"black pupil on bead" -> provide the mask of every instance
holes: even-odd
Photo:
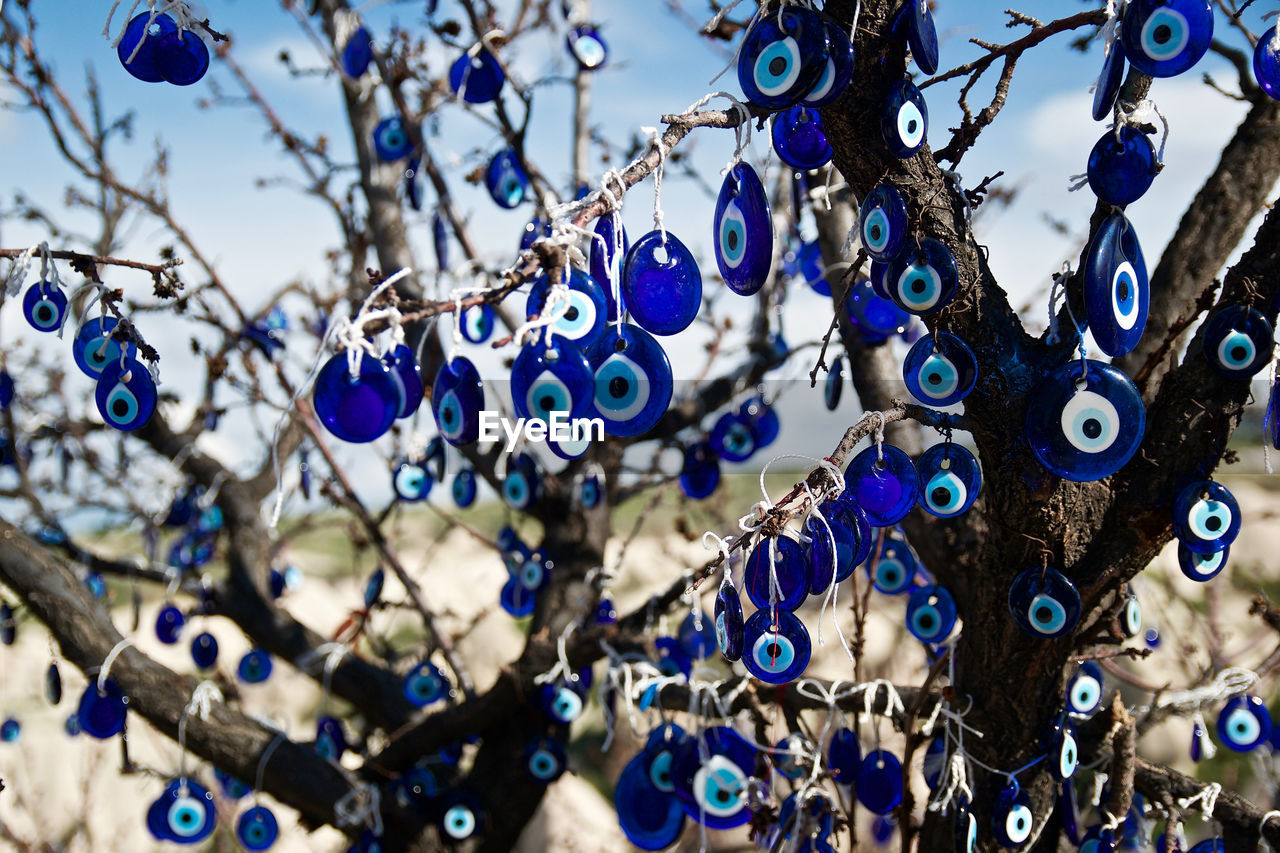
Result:
[[[452,407],[444,407],[442,414],[442,419],[447,426],[452,426],[455,419]]]
[[[770,658],[776,658],[781,652],[780,646],[776,643],[771,643],[767,646],[766,651]]]
[[[935,623],[934,616],[930,613],[924,613],[918,621],[920,628],[927,630],[933,628]]]
[[[1211,517],[1206,519],[1204,524],[1207,529],[1211,531],[1216,531],[1220,529],[1222,525],[1222,520],[1217,517]]]
[[[616,399],[621,399],[627,394],[630,388],[630,384],[628,380],[622,377],[615,377],[610,380],[608,388],[611,395]]]
[[[127,415],[129,406],[125,400],[118,399],[112,403],[112,413],[119,417],[123,417]]]
[[[1234,729],[1237,735],[1243,735],[1245,732],[1246,726],[1241,722],[1235,723]]]
[[[941,384],[942,379],[940,375],[936,373],[932,373],[927,375],[926,380],[928,384],[935,386]]]
[[[1242,346],[1235,346],[1230,350],[1232,358],[1237,361],[1244,361],[1247,356],[1247,350]]]
[[[882,229],[877,225],[871,227],[870,231],[870,235],[873,240],[878,241],[881,239]]]
[[[52,309],[46,305],[40,307],[37,312],[39,319],[46,321],[52,318]]]
[[[1052,617],[1052,610],[1046,606],[1041,606],[1035,612],[1035,616],[1038,622],[1048,623]]]
[[[913,134],[917,131],[917,122],[913,119],[908,121],[907,125],[907,129],[908,133]]]
[[[1127,300],[1129,297],[1129,285],[1127,280],[1121,279],[1117,287],[1117,292],[1119,300]]]
[[[950,493],[948,489],[944,487],[940,487],[933,490],[932,497],[934,502],[940,504],[945,503],[950,497]]]
[[[732,230],[726,235],[726,242],[730,250],[736,250],[739,243],[739,236],[737,232]]]
[[[1153,40],[1158,44],[1163,45],[1170,41],[1172,37],[1172,32],[1170,27],[1166,25],[1158,25],[1153,33]]]
[[[720,804],[728,804],[731,800],[731,795],[726,789],[718,789],[715,795],[715,800]]]
[[[771,74],[775,76],[782,76],[787,70],[789,63],[785,58],[780,57],[772,59],[768,67]]]
[[[1094,439],[1098,438],[1102,432],[1102,424],[1096,419],[1087,419],[1082,426],[1082,431],[1087,438]]]
[[[569,321],[573,321],[577,319],[579,315],[579,310],[575,307],[571,307],[566,311],[565,318]]]
[[[548,412],[551,411],[555,404],[554,398],[550,395],[546,395],[539,400],[541,407]]]
[[[911,291],[916,294],[920,294],[924,292],[926,288],[926,282],[922,279],[918,278],[913,280],[910,286]]]

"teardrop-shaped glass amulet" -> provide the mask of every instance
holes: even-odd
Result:
[[[622,291],[623,300],[638,325],[655,335],[673,335],[687,328],[697,315],[702,299],[702,278],[696,262],[687,247],[671,233],[654,230],[635,241],[627,254],[623,268]]]

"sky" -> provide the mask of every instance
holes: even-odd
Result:
[[[139,82],[124,72],[102,31],[109,3],[80,3],[86,14],[65,15],[66,0],[33,0],[44,21],[36,39],[73,95],[83,93],[86,67],[97,73],[109,114],[135,113],[134,137],[115,146],[123,174],[138,174],[161,139],[168,150],[172,206],[249,311],[261,307],[262,294],[295,278],[319,283],[329,279],[325,250],[337,244],[337,229],[325,208],[286,185],[299,173],[268,136],[260,115],[241,105],[199,106],[218,90],[234,97],[235,84],[216,61],[206,80],[189,88]],[[1090,119],[1091,86],[1102,61],[1098,44],[1087,55],[1068,49],[1071,34],[1053,37],[1021,59],[1004,111],[959,167],[967,186],[1004,169],[998,186],[1018,189],[1013,204],[982,219],[979,239],[989,247],[992,268],[1029,325],[1043,326],[1050,275],[1079,254],[1079,237],[1063,236],[1048,220],[1064,222],[1073,235],[1084,235],[1094,200],[1090,192],[1067,190],[1105,126]],[[710,82],[730,61],[725,47],[710,45],[660,2],[593,0],[593,16],[610,48],[610,63],[593,77],[592,122],[615,153],[609,164],[595,158],[593,175],[620,161],[634,134],[720,88],[740,96],[733,70]],[[1235,71],[1210,55],[1188,75],[1156,82],[1151,94],[1170,124],[1164,170],[1148,194],[1127,211],[1152,265],[1245,108],[1205,85],[1200,74],[1209,73],[1230,90]],[[299,67],[322,68],[319,56],[292,16],[262,0],[209,0],[211,25],[233,37],[233,51],[287,125],[308,135],[326,134],[337,160],[350,159],[350,134],[343,126],[338,81],[326,75],[292,76],[277,58],[286,49]],[[530,208],[503,211],[461,178],[501,146],[490,127],[450,105],[428,130],[429,141],[486,256],[497,267],[511,262]],[[666,225],[712,270],[710,225],[721,171],[735,150],[732,131],[700,129],[681,145],[702,182],[668,172],[661,194]],[[71,178],[36,115],[0,109],[0,203],[8,207],[18,191],[58,212]],[[1005,29],[1004,5],[978,0],[940,0],[935,11],[944,70],[981,54],[968,38],[1006,41],[1026,31]],[[553,81],[538,87],[530,133],[532,158],[564,192],[570,183],[570,86]],[[821,407],[821,386],[791,389],[777,453],[831,445],[858,413],[850,399],[833,415]],[[567,78],[572,70],[560,31],[522,39],[508,57],[520,79]],[[178,387],[196,368],[185,342],[194,331],[152,313],[139,319],[143,333],[162,351],[161,379]],[[821,337],[831,313],[828,300],[798,288],[783,323],[792,345]],[[395,21],[424,33],[421,2],[375,2],[361,8],[375,39]],[[927,88],[932,146],[944,145],[959,118],[955,84]],[[209,439],[206,448],[245,468],[261,463],[240,452],[246,430],[270,431],[272,420],[261,413]],[[664,341],[679,380],[701,369],[704,338],[694,329]],[[633,239],[653,227],[653,182],[649,179],[628,194],[622,216]],[[1077,0],[1025,0],[1018,8],[1045,21],[1087,8]],[[46,236],[26,222],[0,224],[0,245],[23,248]],[[0,314],[0,337],[31,339],[15,304]],[[135,232],[128,254],[142,260],[154,259],[159,231]],[[409,216],[413,237],[429,267],[429,213]],[[767,134],[757,134],[746,158],[760,168],[779,166],[767,149]],[[146,276],[114,271],[109,280],[140,296],[150,291]],[[499,371],[498,357],[486,348],[467,349],[490,379]],[[750,301],[727,294],[717,303],[735,316],[749,317]],[[458,51],[433,43],[428,61],[443,70]],[[780,378],[795,387],[811,365],[807,360],[782,369]],[[994,70],[970,96],[978,107],[991,95]],[[1246,13],[1244,23],[1258,33],[1264,28],[1260,11]],[[455,0],[441,0],[438,19],[457,15]],[[708,15],[696,0],[683,0],[695,19]],[[1243,44],[1219,19],[1220,36]],[[300,371],[309,359],[294,353]]]

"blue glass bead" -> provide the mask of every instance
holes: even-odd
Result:
[[[919,482],[911,458],[896,447],[885,445],[879,450],[874,445],[859,453],[851,462],[845,472],[846,484],[872,526],[882,527],[894,525],[907,515],[916,502],[919,491]]]
[[[721,475],[718,456],[708,441],[693,443],[685,448],[682,468],[679,481],[682,490],[687,497],[697,500],[703,499],[712,494],[720,483]]]
[[[607,309],[607,300],[601,286],[585,272],[573,268],[569,274],[567,283],[568,293],[568,308],[561,302],[555,307],[554,312],[561,315],[549,327],[554,334],[572,340],[585,352],[599,340],[605,329]],[[551,285],[548,278],[544,272],[534,281],[526,303],[526,316],[543,315]]]
[[[512,577],[504,585],[500,594],[500,605],[505,612],[516,618],[521,618],[532,614],[536,603],[535,594],[520,583],[518,578]]]
[[[148,422],[155,409],[158,398],[156,387],[147,368],[134,359],[126,357],[107,364],[103,369],[95,391],[95,401],[99,412],[106,424],[120,431],[134,431]]]
[[[111,336],[119,321],[114,317],[91,319],[82,324],[77,332],[73,345],[73,357],[77,365],[84,374],[95,381],[99,379],[104,369],[108,364],[119,361],[121,354],[121,344]],[[124,354],[130,358],[136,358],[136,345],[129,340],[124,347]]]
[[[1014,783],[1002,789],[998,795],[992,809],[992,828],[994,836],[1000,845],[1009,848],[1019,847],[1030,837],[1034,823],[1034,819],[1029,796]]]
[[[412,144],[399,116],[389,116],[380,120],[374,129],[372,138],[376,155],[381,160],[385,162],[392,162],[409,156],[412,151]]]
[[[1269,740],[1272,728],[1272,719],[1264,703],[1260,698],[1250,695],[1241,695],[1229,699],[1223,707],[1217,719],[1217,731],[1220,742],[1229,749],[1238,752],[1250,752]]]
[[[424,396],[424,389],[420,367],[411,349],[403,344],[399,344],[382,358],[389,369],[389,375],[396,387],[398,398],[401,402],[397,410],[397,418],[406,418],[415,413]]]
[[[347,352],[339,352],[332,357],[320,371],[315,382],[313,400],[316,413],[327,430],[341,440],[354,443],[370,442],[385,434],[395,420],[400,407],[400,396],[388,367],[378,358],[360,356],[357,376],[353,378],[350,373]]]
[[[571,28],[566,36],[566,47],[577,62],[580,69],[588,71],[597,70],[605,65],[608,57],[608,48],[606,43],[594,27],[584,26],[576,26]]]
[[[529,178],[514,149],[507,148],[493,155],[486,168],[484,178],[486,187],[495,203],[505,209],[513,209],[525,200],[531,190]]]
[[[794,610],[803,603],[808,593],[807,564],[803,550],[797,541],[785,535],[774,538],[765,537],[752,550],[746,561],[744,572],[744,586],[749,599],[755,607],[768,611],[774,594],[771,585],[771,573],[776,576],[778,587],[776,605],[781,610]]]
[[[615,284],[621,297],[622,270],[624,259],[630,247],[630,242],[619,214],[615,211],[601,216],[597,221],[591,242],[589,268],[591,276],[604,290],[608,308],[608,318],[611,322],[618,317],[618,307],[615,303]]]
[[[11,404],[13,400],[15,392],[15,385],[13,379],[7,372],[0,370],[0,411],[7,409]]]
[[[1161,636],[1158,628],[1153,626],[1146,629],[1144,633],[1144,641],[1147,647],[1154,650],[1160,646],[1161,642]]]
[[[532,592],[540,591],[550,581],[550,567],[541,551],[531,553],[526,557],[519,561],[513,569],[512,573],[519,583]]]
[[[211,793],[199,783],[189,779],[178,779],[169,782],[164,791],[148,810],[147,819],[148,830],[159,840],[181,844],[195,844],[209,837],[216,825],[216,807]]]
[[[684,739],[673,756],[671,774],[675,795],[688,816],[712,829],[729,829],[746,823],[752,817],[746,784],[755,767],[755,749],[729,727],[718,726],[706,729],[700,737]]]
[[[912,246],[906,246],[890,264],[885,279],[890,298],[897,306],[911,314],[922,315],[937,311],[949,304],[954,297],[958,281],[958,272],[953,254],[944,244],[934,238],[924,238]]]
[[[495,311],[487,302],[464,309],[462,313],[462,333],[464,338],[470,342],[478,344],[486,342],[492,334],[495,321]]]
[[[774,241],[772,217],[765,191],[754,169],[746,163],[738,163],[727,173],[719,193],[713,223],[714,250],[719,270],[728,288],[741,295],[752,295],[759,291],[767,279],[772,262]]]
[[[718,648],[725,659],[729,661],[738,661],[742,656],[744,641],[744,618],[739,596],[736,589],[727,584],[721,586],[716,597],[714,624]]]
[[[922,772],[925,783],[930,790],[936,789],[948,764],[947,745],[947,740],[945,736],[935,736],[930,740],[925,752],[922,764]]]
[[[910,315],[888,299],[877,295],[870,281],[864,279],[854,285],[845,301],[845,310],[848,318],[861,334],[863,341],[868,344],[879,343],[904,330],[910,320]]]
[[[907,0],[894,23],[893,32],[905,38],[910,46],[913,60],[923,74],[930,75],[936,74],[939,66],[939,47],[935,24],[930,11],[928,0]]]
[[[1051,724],[1047,739],[1047,757],[1046,762],[1051,775],[1059,782],[1067,781],[1075,774],[1079,763],[1079,756],[1076,727],[1065,714],[1058,716]]]
[[[915,588],[909,597],[906,608],[906,625],[910,633],[923,643],[936,644],[944,641],[954,628],[957,616],[956,606],[953,597],[945,588],[935,585],[929,585]]]
[[[1140,603],[1135,595],[1129,594],[1119,620],[1119,628],[1126,638],[1136,637],[1141,630],[1142,624],[1142,615]]]
[[[903,247],[908,228],[908,215],[905,203],[896,189],[888,184],[880,184],[871,190],[864,199],[860,209],[859,226],[862,245],[873,260],[887,263],[896,259]]]
[[[157,638],[161,643],[169,645],[176,643],[180,636],[186,620],[181,610],[172,605],[165,605],[158,613],[155,627]]]
[[[1131,459],[1142,440],[1145,427],[1145,411],[1140,393],[1124,373],[1102,361],[1070,361],[1054,369],[1032,390],[1028,401],[1025,433],[1035,457],[1048,469],[1061,478],[1081,482],[1102,479],[1115,473]],[[1086,374],[1082,382],[1082,363]]]
[[[744,462],[757,450],[757,440],[746,418],[736,412],[729,412],[719,417],[713,426],[709,436],[710,445],[720,458],[729,462]]]
[[[456,356],[441,366],[432,385],[432,411],[441,436],[452,445],[461,447],[475,443],[478,439],[480,414],[485,407],[484,388],[478,371],[470,360],[463,356]]]
[[[618,616],[617,610],[612,599],[605,597],[600,600],[596,608],[594,619],[596,625],[607,625],[616,624]]]
[[[859,771],[856,789],[858,801],[870,811],[881,815],[889,813],[900,804],[902,797],[902,768],[899,760],[890,752],[878,749],[866,754]]]
[[[844,366],[842,357],[837,356],[829,369],[827,376],[824,382],[824,404],[829,411],[835,411],[839,404],[842,394],[844,383]]]
[[[837,541],[838,569],[835,579],[837,583],[852,575],[853,570],[867,558],[871,551],[873,540],[870,524],[864,511],[851,497],[843,496],[825,502],[819,507],[825,517],[839,522],[853,535],[849,542]],[[847,545],[852,545],[853,551],[846,562],[841,550]]]
[[[162,37],[176,31],[177,27],[172,18],[166,14],[158,14],[152,22],[150,11],[144,11],[129,20],[117,49],[118,58],[125,70],[136,78],[145,82],[163,82],[164,78],[157,69],[155,59],[155,48]]]
[[[772,755],[774,766],[780,774],[790,779],[799,779],[808,772],[815,749],[808,737],[803,734],[794,732],[788,734],[776,743]],[[779,825],[785,825],[787,821],[782,818],[783,811],[779,813]],[[784,802],[783,810],[788,809]],[[794,801],[792,803],[791,809],[794,810]]]
[[[660,637],[655,640],[655,648],[658,654],[655,663],[662,675],[669,677],[690,676],[692,669],[692,660],[684,653],[676,639],[672,637]]]
[[[1212,40],[1214,23],[1210,0],[1131,0],[1124,13],[1120,32],[1128,61],[1139,71],[1154,77],[1172,77],[1189,70],[1204,56]]]
[[[16,633],[16,623],[14,617],[14,611],[12,607],[6,603],[0,602],[0,644],[8,646],[14,644]]]
[[[1182,574],[1193,581],[1206,582],[1217,576],[1226,566],[1229,555],[1229,546],[1217,551],[1197,552],[1179,541],[1178,552],[1179,564]]]
[[[204,77],[208,70],[210,62],[210,53],[205,42],[190,29],[183,32],[174,31],[162,35],[155,45],[153,53],[154,68],[165,81],[173,85],[184,86],[192,85]]]
[[[1173,526],[1175,535],[1182,544],[1195,553],[1206,554],[1225,550],[1236,538],[1240,530],[1242,517],[1237,501],[1226,487],[1212,481],[1201,481],[1190,484],[1180,492],[1173,505]]]
[[[851,80],[854,72],[854,49],[848,34],[842,26],[827,14],[822,19],[826,44],[823,58],[825,63],[819,77],[804,97],[802,102],[809,107],[815,108],[831,104],[843,93]]]
[[[912,588],[919,567],[919,563],[907,542],[894,534],[885,537],[880,547],[879,558],[873,562],[869,562],[867,567],[870,579],[878,592],[888,595],[897,595],[905,592]]]
[[[1253,57],[1253,68],[1256,79],[1261,89],[1271,98],[1280,100],[1280,39],[1276,38],[1274,28],[1269,28],[1258,38]]]
[[[1083,608],[1079,594],[1069,579],[1052,567],[1032,567],[1021,572],[1015,579],[1011,587],[1008,600],[1010,613],[1016,624],[1030,636],[1043,639],[1055,638],[1070,632],[1078,622]]]
[[[801,6],[786,6],[776,13],[759,15],[748,31],[738,54],[737,69],[738,80],[747,100],[759,106],[774,110],[786,108],[798,102],[812,90],[824,72],[826,65],[827,32],[823,18],[816,12]]]
[[[558,418],[579,419],[589,415],[594,400],[595,376],[586,357],[576,345],[567,340],[556,339],[548,346],[541,335],[536,341],[522,347],[511,368],[511,390],[514,407],[518,416],[527,419],[536,418],[550,424],[554,413]]]
[[[682,621],[677,633],[677,642],[686,656],[693,660],[700,660],[708,657],[717,647],[715,627],[711,618],[704,613],[695,614],[691,612]]]
[[[687,247],[672,234],[659,232],[655,230],[648,233],[635,242],[627,253],[624,263],[621,290],[624,302],[636,323],[654,335],[673,335],[687,328],[696,316],[702,301],[702,278],[696,262]]]
[[[540,239],[551,235],[551,224],[539,213],[535,213],[534,217],[526,225],[522,231],[519,248],[523,251],[530,248]]]
[[[1149,287],[1145,261],[1134,229],[1123,213],[1113,212],[1101,223],[1086,252],[1083,270],[1083,294],[1089,327],[1099,348],[1109,356],[1118,357],[1130,352],[1141,338],[1148,317]]]
[[[1224,840],[1219,837],[1213,837],[1199,842],[1191,847],[1188,853],[1226,853],[1226,848]]]
[[[577,498],[580,505],[584,508],[589,510],[599,506],[604,494],[603,472],[598,470],[591,470],[577,483]]]
[[[380,598],[384,588],[385,580],[385,572],[380,568],[372,572],[364,585],[363,594],[364,605],[366,609],[371,609]]]
[[[97,739],[107,739],[117,734],[124,729],[127,701],[121,689],[114,679],[108,678],[100,691],[96,679],[91,680],[82,695],[78,707],[77,714],[80,730]]]
[[[449,245],[448,241],[449,235],[448,223],[440,211],[436,209],[432,219],[432,236],[433,248],[436,258],[438,271],[444,271],[449,269]]]
[[[916,464],[918,477],[921,484],[920,505],[927,512],[941,518],[951,518],[966,512],[972,505],[981,487],[981,467],[972,453],[965,448],[951,443],[942,443],[929,448],[918,458]]]
[[[15,718],[9,717],[0,726],[0,742],[7,743],[14,743],[18,741],[21,731],[21,725]]]
[[[904,361],[903,372],[906,387],[915,398],[927,406],[950,406],[962,401],[972,391],[977,379],[976,358],[968,345],[954,334],[939,330],[930,335],[922,337],[912,346]]]
[[[884,262],[872,260],[869,276],[870,291],[876,296],[886,301],[890,300],[888,288],[887,277],[890,267],[890,262]],[[893,305],[896,311],[906,314]]]
[[[81,731],[78,715],[75,711],[66,718],[64,725],[64,730],[68,736],[73,737],[79,734]]]
[[[925,100],[919,89],[908,80],[901,80],[890,87],[882,112],[881,129],[885,143],[891,154],[901,159],[907,159],[916,155],[924,146],[927,138],[928,112]]]
[[[1096,84],[1092,108],[1093,119],[1101,121],[1111,114],[1123,80],[1126,63],[1123,41],[1116,40],[1104,58],[1104,62]]]
[[[535,461],[528,453],[521,453],[509,458],[505,476],[502,483],[502,495],[505,502],[514,509],[525,510],[534,505],[541,495],[541,478]]]
[[[363,76],[373,59],[373,49],[372,38],[368,30],[361,25],[351,34],[343,44],[340,57],[342,69],[346,75],[354,79]]]
[[[777,439],[781,429],[780,421],[775,410],[765,400],[762,396],[757,395],[747,399],[738,408],[737,415],[746,422],[754,438],[757,450],[767,447]]]
[[[434,484],[434,479],[423,461],[404,461],[392,469],[392,485],[394,493],[399,500],[407,502],[414,502],[425,500]]]
[[[817,240],[812,240],[801,243],[798,248],[792,251],[791,271],[788,275],[784,267],[784,273],[790,277],[799,276],[819,295],[831,297],[830,284],[826,279],[821,250]]]
[[[245,654],[240,661],[237,668],[238,677],[246,683],[253,684],[264,682],[271,674],[273,667],[270,655],[264,649],[254,648]]]
[[[817,169],[831,161],[833,152],[824,129],[822,119],[817,109],[803,104],[798,104],[773,115],[771,122],[771,137],[774,149],[783,162],[799,170],[806,171]]]
[[[442,672],[431,661],[422,661],[406,673],[403,684],[403,693],[407,700],[416,707],[423,707],[445,698],[449,694],[450,687]]]
[[[1271,361],[1274,348],[1273,328],[1263,314],[1254,308],[1241,305],[1225,306],[1215,312],[1205,321],[1203,333],[1203,352],[1211,367],[1219,374],[1229,379],[1248,379],[1266,367]]]
[[[803,524],[803,533],[809,540],[805,548],[808,565],[807,583],[810,595],[823,595],[833,582],[838,582],[850,576],[856,567],[855,557],[860,548],[861,530],[847,526],[840,517],[824,515],[822,520],[812,513]]]
[[[455,791],[444,797],[439,806],[439,825],[442,836],[447,840],[460,841],[477,836],[483,831],[485,816],[478,797],[466,791]]]
[[[245,811],[239,818],[236,825],[236,838],[245,849],[251,851],[263,851],[269,849],[277,840],[279,833],[278,823],[272,812],[264,806],[256,805]]]
[[[827,763],[832,779],[841,785],[851,785],[855,783],[862,766],[862,751],[856,732],[848,728],[839,728],[832,735],[827,748]]]
[[[23,312],[28,323],[37,331],[50,332],[59,330],[67,318],[67,297],[57,285],[42,281],[34,284],[27,290],[23,302]]]
[[[1144,132],[1129,125],[1122,125],[1118,133],[1107,130],[1095,145],[1089,156],[1087,168],[1088,184],[1098,199],[1107,204],[1123,207],[1142,197],[1150,187],[1158,170],[1155,146]]]
[[[90,592],[94,598],[99,599],[106,598],[107,589],[105,580],[101,574],[95,571],[91,571],[86,577],[84,582],[86,587]]]
[[[505,74],[495,57],[484,47],[479,46],[457,58],[450,69],[449,78],[451,89],[469,103],[478,104],[493,101],[498,95],[505,81]]]
[[[567,755],[564,745],[556,739],[540,737],[530,741],[524,752],[524,761],[526,770],[535,782],[541,784],[548,784],[560,778],[567,768]]]
[[[477,494],[477,483],[474,472],[469,468],[463,468],[455,476],[451,488],[451,495],[456,505],[460,508],[468,508],[474,504]]]
[[[778,609],[775,621],[771,619],[767,606],[752,614],[746,621],[744,628],[744,654],[742,660],[746,668],[754,677],[768,684],[786,684],[799,678],[807,667],[811,654],[811,641],[803,622],[788,610]]]
[[[565,682],[559,682],[543,685],[540,697],[541,705],[550,718],[556,722],[566,724],[573,722],[582,714],[584,707],[584,695]]]
[[[661,790],[651,781],[649,773],[649,757],[643,752],[636,756],[625,766],[616,783],[614,793],[614,806],[618,815],[619,825],[628,840],[641,850],[657,851],[672,846],[683,832],[686,818],[680,802],[670,790]],[[670,756],[666,761],[668,781],[670,772]]]
[[[202,632],[192,639],[190,649],[193,660],[199,669],[211,669],[216,662],[218,653],[218,644],[216,638],[208,632]]]

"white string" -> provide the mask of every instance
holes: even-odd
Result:
[[[1210,782],[1196,794],[1190,797],[1179,798],[1177,802],[1181,809],[1186,810],[1194,804],[1199,803],[1204,821],[1212,821],[1218,797],[1222,789],[1220,784],[1216,782]]]
[[[1264,832],[1267,822],[1274,818],[1280,818],[1280,810],[1270,810],[1264,814],[1260,820],[1258,828],[1258,847],[1262,848],[1264,845],[1269,848],[1272,846],[1265,840]]]
[[[810,501],[810,513],[820,521],[824,529],[829,544],[831,556],[831,578],[820,610],[817,639],[820,646],[825,645],[822,630],[822,625],[828,605],[832,608],[833,622],[842,645],[851,663],[856,663],[856,659],[839,623],[836,605],[839,584],[836,577],[838,570],[838,559],[836,542],[831,526],[819,508],[818,502],[806,480],[803,484]]]
[[[577,626],[577,622],[570,622],[561,633],[557,640],[557,653],[558,659],[551,669],[535,677],[534,682],[539,685],[546,684],[561,680],[571,683],[575,683],[580,679],[570,665],[567,654],[567,640],[573,633]]]
[[[203,722],[207,720],[214,702],[221,702],[225,701],[222,693],[214,682],[203,680],[194,688],[191,698],[185,709],[184,714],[197,714]]]
[[[380,809],[380,793],[376,785],[365,783],[356,785],[334,804],[335,819],[338,826],[359,826],[371,822],[374,835],[382,835],[383,831]]]
[[[5,279],[5,291],[8,296],[14,296],[19,292],[24,284],[34,255],[39,251],[42,244],[35,244],[14,258],[8,274]]]
[[[104,660],[97,677],[97,686],[100,694],[105,692],[107,680],[112,666],[119,655],[128,647],[133,645],[133,641],[126,637],[117,642],[110,651]]]
[[[1121,24],[1121,14],[1123,7],[1127,4],[1127,0],[1107,0],[1106,10],[1106,19],[1101,29],[1104,42],[1104,58],[1109,57],[1119,36],[1119,28]],[[1094,86],[1099,87],[1103,85],[1101,74]]]
[[[562,269],[562,280],[553,283],[548,287],[544,304],[539,316],[527,321],[517,328],[511,337],[514,342],[523,344],[525,336],[531,332],[546,329],[546,343],[550,343],[552,328],[557,321],[566,315],[571,306],[571,299],[568,285],[569,271],[567,267]]]
[[[732,0],[723,7],[706,23],[700,31],[704,34],[708,34],[714,32],[733,8],[744,0]]]
[[[1200,744],[1202,758],[1211,759],[1217,754],[1217,748],[1209,734],[1202,712],[1198,708],[1192,715],[1193,727],[1193,735]]]
[[[661,132],[656,127],[640,127],[640,132],[651,136],[653,145],[658,155],[658,162],[653,171],[654,177],[654,228],[660,233],[662,243],[665,247],[667,240],[667,234],[663,220],[663,212],[661,206],[661,186],[667,153],[667,149],[663,141]]]
[[[1259,676],[1252,671],[1241,667],[1232,667],[1220,671],[1209,684],[1198,688],[1161,694],[1156,699],[1153,705],[1138,706],[1131,711],[1136,714],[1146,714],[1155,709],[1171,708],[1180,713],[1191,713],[1197,711],[1202,707],[1245,692],[1259,682]]]
[[[1148,122],[1153,113],[1162,123],[1162,133],[1161,140],[1157,153],[1157,163],[1163,166],[1165,150],[1170,131],[1169,122],[1152,99],[1142,99],[1138,103],[1131,105],[1127,108],[1117,105],[1116,120],[1113,125],[1117,140],[1119,140],[1122,127],[1127,125],[1136,127],[1144,122]]]
[[[883,462],[883,445],[885,428],[887,424],[887,420],[885,414],[880,411],[873,411],[865,413],[867,417],[872,417],[878,419],[878,424],[874,429],[872,438],[876,448],[878,462]]]
[[[265,748],[257,766],[255,777],[254,792],[255,806],[258,802],[258,797],[262,787],[264,774],[266,765],[276,748],[286,739],[285,735],[282,731],[277,733],[269,745]]]

